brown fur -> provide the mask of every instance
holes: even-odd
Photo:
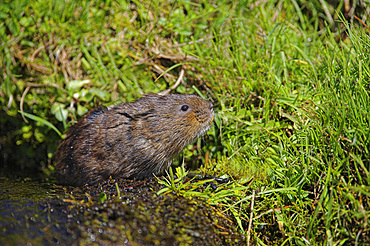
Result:
[[[109,109],[103,108],[91,111],[68,130],[65,138],[60,144],[55,154],[56,166],[56,177],[59,183],[78,186],[86,184],[94,184],[110,177],[108,176],[140,179],[163,174],[170,166],[174,158],[189,144],[194,141],[208,130],[213,119],[213,107],[211,103],[197,96],[176,94],[165,95],[149,94],[131,103],[120,104]],[[184,111],[184,105],[188,105],[188,109]]]

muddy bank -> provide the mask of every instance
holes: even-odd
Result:
[[[171,193],[157,195],[157,191],[163,188],[155,179],[141,181],[123,180],[111,180],[99,185],[80,188],[58,186],[53,183],[41,183],[37,181],[13,181],[3,178],[1,185],[0,202],[0,245],[21,245],[29,242],[35,245],[63,244],[88,245],[94,244],[101,245],[223,245],[236,245],[244,243],[244,239],[234,226],[227,214],[223,214],[216,208],[199,199],[187,199]],[[32,193],[32,190],[37,190],[32,196],[25,193]],[[119,187],[120,198],[118,196],[117,187]]]

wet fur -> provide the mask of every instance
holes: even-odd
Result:
[[[174,94],[162,96],[155,94],[149,94],[132,103],[123,103],[109,109],[105,108],[94,110],[85,116],[68,130],[66,138],[62,140],[55,154],[56,166],[56,177],[59,183],[78,186],[86,184],[94,184],[110,177],[108,176],[140,179],[162,174],[169,168],[173,159],[183,150],[185,146],[194,141],[208,130],[213,118],[213,108],[211,103],[197,96]],[[184,105],[189,105],[188,110],[184,111],[180,108]]]

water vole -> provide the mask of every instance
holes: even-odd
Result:
[[[56,166],[56,177],[59,183],[78,186],[86,184],[93,184],[105,180],[110,176],[115,177],[132,178],[139,179],[164,174],[171,164],[173,159],[189,144],[205,133],[209,129],[214,116],[212,103],[195,95],[179,94],[160,95],[151,93],[131,103],[125,103],[109,108],[102,108],[94,110],[83,117],[67,131],[66,138],[62,140],[55,154]]]

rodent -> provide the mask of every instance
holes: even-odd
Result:
[[[55,170],[55,176],[60,184],[79,186],[86,184],[92,185],[105,180],[111,176],[114,178],[118,177],[134,179],[141,179],[158,175],[163,175],[170,166],[174,158],[189,144],[193,142],[210,128],[214,115],[212,103],[195,95],[183,94],[174,94],[162,95],[151,93],[131,103],[124,103],[108,108],[100,108],[92,111],[83,117],[67,131],[66,138],[62,140],[54,155],[56,163]]]

